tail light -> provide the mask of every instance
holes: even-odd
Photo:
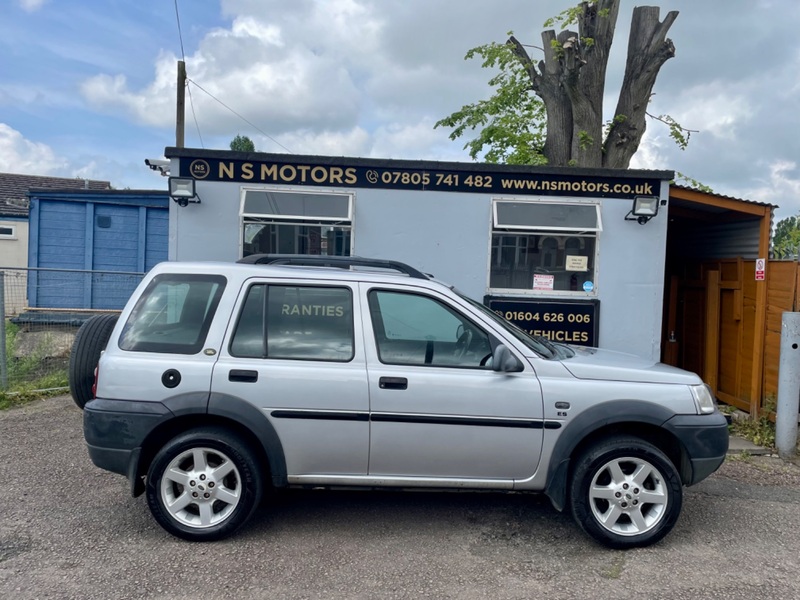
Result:
[[[99,365],[95,367],[94,372],[94,378],[93,383],[91,389],[92,397],[93,399],[97,397],[97,391],[99,371]]]

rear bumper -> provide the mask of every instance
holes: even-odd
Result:
[[[175,415],[165,406],[157,402],[143,402],[96,399],[87,403],[84,409],[84,434],[90,459],[97,467],[126,476],[130,479],[135,476],[142,445],[147,436],[159,425]]]
[[[717,470],[723,463],[727,453],[729,442],[728,424],[725,416],[718,412],[708,415],[677,415],[664,423],[663,427],[673,433],[682,444],[686,451],[686,464],[682,465],[682,475],[684,484],[690,486],[702,481]]]

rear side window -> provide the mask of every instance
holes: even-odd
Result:
[[[352,295],[350,289],[336,287],[265,285],[257,284],[249,288],[230,346],[230,354],[237,357],[282,359],[317,360],[346,362],[354,357],[354,345]]]
[[[162,274],[153,279],[137,302],[124,327],[119,343],[120,348],[127,351],[185,354],[196,354],[204,347],[205,340],[227,280],[219,275]]]

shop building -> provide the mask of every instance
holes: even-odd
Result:
[[[654,360],[660,360],[669,195],[671,171],[603,170],[249,153],[168,147],[164,153],[170,161],[169,260],[235,260],[253,253],[286,253],[369,256],[403,261],[452,284],[471,297],[482,300],[525,329],[559,341],[630,352]]]

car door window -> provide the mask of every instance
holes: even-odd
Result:
[[[380,361],[387,364],[441,366],[450,367],[486,368],[486,363],[491,354],[491,347],[488,335],[466,318],[436,299],[423,295],[383,290],[374,290],[369,293],[369,306]]]
[[[346,362],[352,360],[354,353],[354,338],[352,296],[350,289],[340,287],[264,285],[258,284],[250,287],[240,313],[230,346],[231,356],[251,358],[315,360]]]

